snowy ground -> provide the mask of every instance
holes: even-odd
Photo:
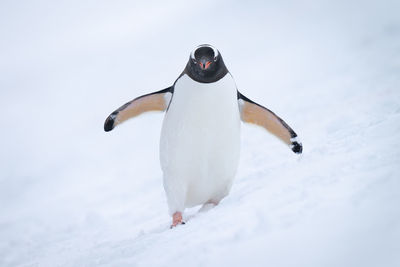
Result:
[[[275,3],[248,1],[191,2],[178,0],[173,2],[91,1],[9,1],[0,3],[0,122],[2,126],[0,161],[0,266],[394,266],[400,266],[400,178],[398,172],[400,164],[400,6],[398,1],[282,1]],[[231,194],[214,209],[199,213],[195,207],[186,213],[187,224],[171,230],[158,159],[158,143],[163,114],[150,114],[128,122],[109,134],[102,131],[104,119],[111,111],[135,96],[168,87],[181,72],[194,46],[208,42],[219,48],[242,93],[275,111],[293,127],[303,141],[304,153],[299,157],[262,130],[253,126],[242,125],[242,150],[240,166]]]

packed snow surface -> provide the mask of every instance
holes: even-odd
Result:
[[[399,1],[201,1],[177,1],[1,1],[0,6],[0,105],[2,129],[0,143],[0,266],[389,266],[400,266],[400,32]],[[200,212],[198,207],[187,210],[184,216],[186,224],[171,230],[159,161],[159,142],[163,113],[151,113],[129,121],[109,133],[102,130],[104,119],[116,108],[137,96],[170,86],[182,71],[193,48],[202,43],[210,43],[219,49],[241,92],[251,99],[269,108],[284,119],[297,133],[304,146],[303,154],[299,156],[262,129],[251,125],[242,124],[240,165],[230,194],[215,208]]]

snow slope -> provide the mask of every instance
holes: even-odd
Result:
[[[400,30],[399,3],[395,1],[298,1],[265,2],[207,1],[201,3],[176,0],[172,2],[47,1],[5,2],[0,3],[0,105],[2,129],[0,143],[0,266],[400,266],[400,185],[398,172],[400,160]],[[102,129],[104,119],[113,110],[134,97],[169,86],[181,72],[192,48],[201,43],[210,43],[218,47],[241,92],[276,112],[300,135],[305,152],[299,157],[260,128],[242,124],[242,149],[240,167],[231,193],[216,208],[200,213],[194,208],[185,212],[186,225],[171,230],[158,159],[158,144],[163,114],[149,114],[128,122],[107,134]]]

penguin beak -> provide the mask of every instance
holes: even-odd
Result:
[[[203,60],[200,60],[198,64],[199,64],[201,69],[204,70],[208,69],[212,62],[205,59],[201,59]]]

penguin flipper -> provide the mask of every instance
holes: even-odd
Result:
[[[243,95],[238,91],[238,99],[241,118],[242,121],[248,123],[252,123],[262,127],[277,137],[285,143],[289,145],[292,151],[299,154],[302,153],[303,148],[301,142],[298,140],[297,135],[288,125],[288,124],[270,110],[261,105],[258,104]]]
[[[110,114],[107,118],[104,124],[104,130],[107,132],[112,130],[118,125],[131,118],[138,116],[145,112],[152,111],[164,111],[167,109],[173,93],[173,86],[172,86],[165,89],[148,94],[143,95],[138,97],[131,101],[125,104]]]

